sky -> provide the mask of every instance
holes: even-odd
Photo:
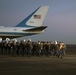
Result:
[[[23,39],[28,40],[26,39],[31,38],[32,41],[42,41],[40,40],[45,41],[59,41],[63,42],[62,41],[68,44],[76,44],[76,0],[0,0],[0,26],[14,26],[21,22],[24,19],[36,9],[41,6],[49,6],[49,10],[48,10],[47,14],[43,23],[43,25],[48,26],[48,28],[46,28],[44,33],[36,35],[24,37],[23,38],[19,38],[19,39]]]

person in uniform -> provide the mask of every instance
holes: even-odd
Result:
[[[32,45],[32,50],[33,54],[32,52],[33,56],[38,56],[38,43],[37,42],[33,42]]]
[[[31,39],[28,39],[27,43],[26,43],[27,55],[28,56],[30,57],[31,56],[31,52],[33,45],[32,47]]]
[[[4,53],[3,52],[3,45],[2,38],[0,38],[0,54]]]
[[[8,38],[7,37],[4,43],[4,51],[7,55],[8,51],[8,42],[11,40]]]
[[[24,56],[26,52],[26,42],[24,38],[23,41],[22,39],[20,45],[21,49],[21,53],[23,57]]]
[[[66,51],[66,45],[63,41],[62,43],[63,47],[63,56],[67,55],[66,54],[65,49]]]
[[[11,52],[11,44],[10,40],[7,44],[8,53],[10,56]]]
[[[59,52],[58,57],[59,59],[59,57],[63,58],[63,45],[61,41],[60,44],[58,51]]]
[[[37,48],[38,54],[37,52],[38,56],[41,56],[41,49],[42,51],[41,43],[42,42],[38,41]]]
[[[50,56],[50,44],[47,40],[46,47],[46,55],[49,56]]]
[[[59,46],[57,41],[55,41],[54,44],[54,54],[52,55],[58,56],[58,50]]]
[[[16,42],[16,51],[18,52],[16,52],[19,57],[21,50],[20,42]]]
[[[13,49],[13,56],[16,56],[17,48],[17,39],[14,38],[13,41],[12,45]]]

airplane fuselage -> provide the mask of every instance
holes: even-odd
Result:
[[[10,38],[14,38],[19,37],[32,35],[42,33],[44,31],[34,31],[36,32],[32,31],[31,32],[29,31],[22,31],[25,30],[32,29],[34,27],[0,27],[0,38],[1,36],[4,40],[7,36],[7,39],[9,37]]]

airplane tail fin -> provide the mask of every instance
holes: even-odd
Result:
[[[49,7],[47,6],[41,6],[37,9],[31,14],[21,22],[17,25],[15,26],[18,27],[37,27],[41,26],[45,17]]]

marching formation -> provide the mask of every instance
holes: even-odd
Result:
[[[20,55],[29,57],[32,56],[39,56],[39,57],[43,56],[47,56],[47,57],[51,56],[55,56],[59,58],[63,58],[63,56],[65,56],[66,45],[62,42],[58,42],[56,41],[52,42],[51,40],[51,42],[47,41],[48,42],[43,41],[39,41],[35,42],[30,40],[32,39],[27,39],[29,40],[25,41],[25,39],[24,39],[19,42],[18,43],[17,39],[14,38],[12,42],[11,42],[9,38],[5,38],[7,39],[5,41],[1,41],[0,44],[0,54],[7,54],[15,56],[20,56]]]

